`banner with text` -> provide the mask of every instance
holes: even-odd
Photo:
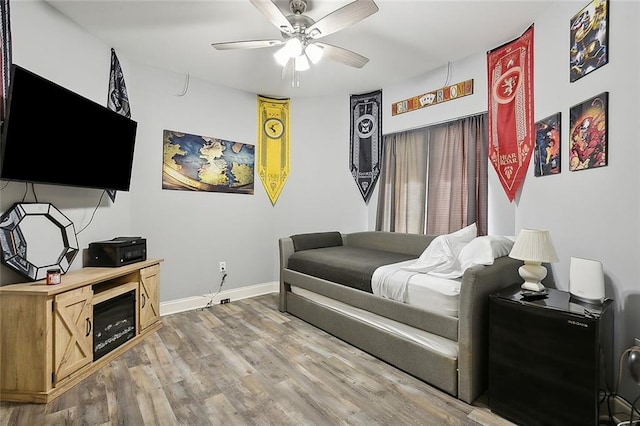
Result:
[[[533,25],[519,38],[487,53],[488,81],[488,113],[489,127],[488,138],[489,146],[488,155],[508,198],[512,202],[526,174],[533,149],[535,135],[533,85],[534,26]]]
[[[473,94],[473,79],[470,79],[426,93],[396,102],[392,103],[392,116],[439,104],[445,102],[461,98]]]

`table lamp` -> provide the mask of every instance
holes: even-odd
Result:
[[[544,262],[556,262],[559,260],[552,243],[548,230],[532,229],[522,229],[519,234],[509,254],[509,257],[524,261],[524,265],[519,268],[519,273],[524,282],[521,287],[522,289],[537,292],[541,292],[545,290],[544,286],[541,282],[547,275],[547,269],[541,264]]]

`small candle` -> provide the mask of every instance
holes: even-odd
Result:
[[[47,269],[46,279],[46,283],[47,285],[51,285],[60,284],[61,282],[61,273],[60,269],[49,269],[48,271]]]

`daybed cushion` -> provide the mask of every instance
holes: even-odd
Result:
[[[345,246],[336,246],[308,250],[296,251],[288,260],[287,268],[296,271],[361,290],[372,294],[371,279],[375,270],[380,266],[408,260],[415,259],[415,255],[390,252],[381,250],[373,250],[364,248]]]
[[[331,232],[324,232],[301,234],[291,236],[295,251],[300,251],[304,250],[328,247],[339,246],[343,245],[343,241],[341,233],[336,231]]]

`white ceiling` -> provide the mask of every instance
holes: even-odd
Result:
[[[278,47],[245,50],[217,51],[210,44],[214,42],[281,38],[280,31],[247,0],[46,0],[55,8],[92,34],[114,48],[118,54],[138,62],[172,71],[204,80],[258,94],[280,97],[312,96],[365,93],[440,68],[470,55],[489,50],[517,37],[529,27],[551,2],[539,0],[482,1],[376,0],[379,11],[355,25],[324,37],[322,41],[352,50],[371,59],[361,70],[325,59],[307,71],[300,73],[300,87],[292,88],[290,78],[284,78],[272,55]],[[306,14],[316,21],[351,1],[326,0],[309,0]],[[289,0],[274,0],[282,11],[289,15]]]

